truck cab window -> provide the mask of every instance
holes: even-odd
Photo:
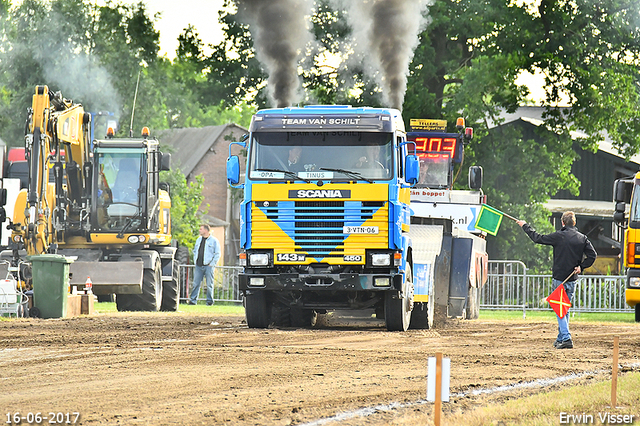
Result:
[[[324,168],[341,169],[359,173],[366,179],[390,179],[395,173],[394,166],[393,135],[385,133],[361,132],[288,132],[284,133],[260,132],[254,133],[249,156],[249,173],[251,179],[261,179],[260,170],[276,170],[295,173],[320,171]],[[344,176],[337,174],[333,178],[340,178]]]

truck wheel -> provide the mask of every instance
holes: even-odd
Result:
[[[267,301],[267,296],[264,291],[256,291],[245,296],[245,312],[248,328],[268,328],[270,321],[270,312],[269,305]]]
[[[158,311],[162,302],[162,289],[161,264],[159,258],[153,269],[145,268],[143,273],[142,294],[120,294],[116,295],[116,304],[118,311]]]
[[[476,287],[470,287],[469,288],[467,300],[467,305],[465,310],[465,314],[464,318],[469,320],[478,319],[479,315],[479,289]]]
[[[297,307],[293,307],[290,309],[291,327],[312,327],[316,324],[317,316],[316,311],[308,309],[304,309]]]
[[[411,314],[413,306],[413,288],[412,269],[410,265],[406,270],[405,280],[403,284],[403,297],[399,298],[395,297],[395,292],[390,291],[385,294],[385,320],[387,331],[407,331],[411,320]]]
[[[635,322],[640,322],[640,303],[639,303],[635,305]]]
[[[172,276],[172,281],[164,282],[162,288],[162,301],[161,310],[164,311],[176,312],[178,310],[180,289],[179,282],[179,274],[177,261],[174,259],[173,263]]]
[[[271,311],[271,317],[273,324],[277,327],[291,327],[291,307],[282,303],[276,302],[272,304]]]

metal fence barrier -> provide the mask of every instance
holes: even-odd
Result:
[[[523,314],[528,310],[551,310],[545,298],[551,293],[552,281],[551,275],[529,275],[525,263],[518,261],[504,261],[496,260],[489,262],[488,280],[481,290],[480,308],[492,310],[522,310]],[[625,288],[626,276],[612,275],[582,275],[577,286],[571,308],[573,312],[633,312],[633,308],[625,303]],[[225,302],[242,303],[242,296],[238,284],[238,275],[244,268],[235,266],[216,266],[214,270],[214,302]],[[180,301],[185,303],[193,285],[194,265],[179,265],[181,296]],[[206,280],[202,281],[198,301],[206,301]]]
[[[243,267],[227,266],[215,266],[214,271],[213,294],[214,302],[225,302],[242,303],[242,295],[239,289],[238,275],[242,271]],[[179,265],[180,287],[181,291],[180,296],[180,302],[184,303],[188,300],[190,292],[193,287],[193,280],[195,265]],[[203,277],[197,301],[206,301],[206,279]]]
[[[519,261],[489,261],[488,281],[481,292],[480,308],[498,310],[522,310],[523,314],[528,310],[551,310],[545,298],[551,293],[552,281],[552,275],[529,275],[525,264]],[[633,312],[633,308],[627,305],[625,301],[625,290],[626,276],[614,275],[581,275],[577,285],[571,308],[573,312]]]

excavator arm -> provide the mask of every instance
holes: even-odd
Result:
[[[90,197],[90,186],[91,170],[89,161],[88,138],[88,131],[90,124],[90,114],[84,112],[83,106],[63,98],[60,93],[50,92],[48,86],[37,86],[33,97],[31,110],[26,128],[25,147],[29,169],[28,187],[19,195],[14,215],[12,241],[22,241],[28,254],[48,253],[51,245],[56,243],[62,238],[70,220],[75,220],[79,223],[82,219],[82,211],[87,211]],[[54,179],[50,182],[50,172],[53,171]],[[63,176],[66,172],[66,182]]]

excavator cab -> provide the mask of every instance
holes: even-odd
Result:
[[[166,205],[161,202],[163,198],[158,181],[159,171],[168,168],[168,154],[164,155],[158,150],[158,142],[154,139],[148,139],[148,133],[141,139],[110,139],[94,141],[93,158],[93,204],[91,224],[92,232],[101,233],[117,233],[120,240],[125,233],[168,234],[168,226],[164,226],[168,213],[164,211]],[[148,241],[148,236],[142,239]]]
[[[120,231],[130,220],[129,229],[137,231],[142,223],[143,196],[147,194],[143,185],[143,154],[134,152],[106,150],[97,149],[94,154],[94,158],[98,172],[97,178],[96,205],[98,210],[93,228],[97,231]]]

